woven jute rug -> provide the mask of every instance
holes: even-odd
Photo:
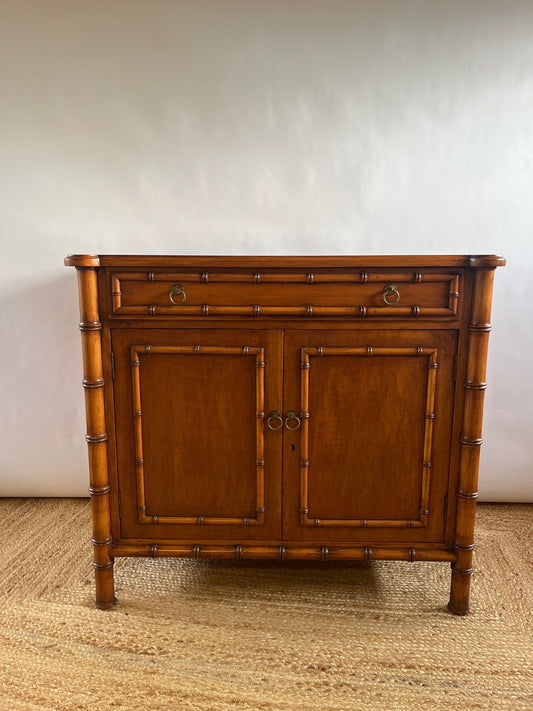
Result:
[[[446,564],[385,562],[364,565],[213,562],[172,559],[117,559],[116,567],[118,605],[105,613],[94,608],[89,505],[85,499],[5,499],[0,501],[1,622],[0,651],[0,709],[33,709],[90,711],[98,709],[151,710],[368,710],[471,709],[527,711],[533,710],[533,568],[532,563],[533,505],[479,505],[471,615],[460,619],[446,612],[450,571]]]

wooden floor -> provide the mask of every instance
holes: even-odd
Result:
[[[4,499],[0,501],[1,618],[0,623],[0,709],[91,711],[95,709],[156,710],[324,710],[461,709],[529,711],[533,710],[533,505],[479,505],[471,615],[461,619],[446,612],[450,567],[442,563],[300,564],[212,562],[171,559],[122,559],[117,562],[116,579],[119,604],[107,613],[93,609],[89,502],[79,499]]]

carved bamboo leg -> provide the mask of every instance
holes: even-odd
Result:
[[[112,541],[110,517],[110,491],[107,462],[107,438],[104,405],[104,384],[102,366],[101,337],[101,326],[98,309],[97,270],[93,268],[77,268],[80,306],[80,326],[82,341],[85,398],[90,479],[90,487],[93,527],[93,547],[96,589],[96,608],[107,609],[115,603],[113,571],[113,559],[110,554]]]
[[[482,420],[486,370],[487,353],[490,325],[491,303],[494,269],[480,268],[475,270],[473,297],[469,329],[469,333],[462,430],[458,488],[457,489],[457,509],[454,547],[457,559],[452,565],[451,590],[448,608],[453,614],[462,615],[469,613],[469,596],[474,544],[474,529],[480,448],[482,441]]]

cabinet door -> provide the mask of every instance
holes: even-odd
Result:
[[[360,332],[320,331],[287,332],[285,351],[285,410],[296,410],[301,420],[300,428],[284,432],[284,538],[308,541],[443,541],[445,531],[445,499],[448,489],[450,446],[453,404],[453,376],[457,339],[456,331],[369,331]],[[286,425],[297,428],[297,419],[291,419]]]
[[[114,386],[118,478],[121,501],[121,538],[209,541],[215,539],[261,540],[280,537],[281,438],[263,426],[267,409],[279,409],[282,395],[282,333],[274,331],[139,329],[115,329],[111,335],[116,368]]]

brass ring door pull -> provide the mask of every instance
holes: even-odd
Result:
[[[385,285],[383,295],[383,301],[388,305],[393,305],[397,303],[400,299],[400,295],[397,289],[396,285],[392,283]]]
[[[186,300],[186,294],[181,284],[176,284],[171,287],[169,296],[170,300],[174,305],[178,305],[183,304]],[[181,301],[175,301],[173,297],[181,297]]]
[[[283,420],[278,410],[274,410],[269,413],[267,420],[267,425],[269,429],[275,431],[279,431],[283,426]],[[275,422],[278,426],[273,426]]]
[[[301,422],[300,418],[297,416],[296,412],[291,410],[286,413],[285,424],[286,429],[292,431],[299,429]],[[289,423],[293,423],[291,427]]]

